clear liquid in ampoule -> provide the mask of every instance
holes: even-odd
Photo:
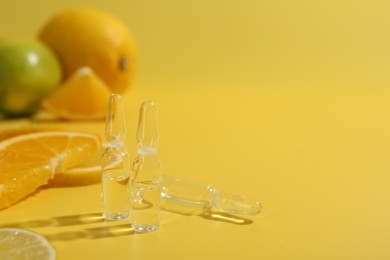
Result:
[[[129,188],[130,174],[129,172],[124,174],[122,169],[111,169],[103,172],[102,177],[102,184],[103,198],[102,196],[103,204],[103,215],[105,219],[112,220],[118,220],[127,218],[129,216],[130,208],[130,193]]]
[[[145,232],[153,231],[158,229],[160,225],[161,195],[162,187],[162,173],[161,164],[158,155],[159,133],[157,118],[157,108],[153,101],[145,101],[140,108],[139,120],[136,139],[138,150],[138,155],[133,164],[132,189],[132,225],[136,231]]]
[[[158,182],[145,181],[143,182],[137,182],[133,183],[132,188],[132,210],[133,226],[135,230],[143,232],[147,232],[156,230],[159,228],[160,218],[160,213],[161,193],[162,185]]]

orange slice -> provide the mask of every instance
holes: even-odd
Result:
[[[55,125],[46,125],[25,124],[27,125],[23,125],[11,127],[6,128],[0,131],[0,141],[2,141],[12,137],[24,134],[38,132],[54,131],[58,131],[65,130],[64,127],[59,126]]]
[[[55,179],[50,180],[49,185],[51,187],[60,187],[79,186],[95,184],[101,182],[102,168],[99,164],[94,166],[82,166],[73,168],[68,170],[61,174],[56,175]]]
[[[46,184],[57,173],[62,172],[81,164],[101,147],[98,136],[92,134],[82,133],[53,131],[55,132],[45,132],[25,134],[13,137],[0,142],[0,209],[5,208],[12,205],[33,192],[39,187]]]
[[[54,178],[49,181],[49,187],[60,187],[77,186],[88,185],[97,183],[101,182],[101,173],[102,175],[101,160],[102,150],[100,149],[87,158],[83,163],[72,168],[68,169],[63,172],[56,174]]]
[[[43,107],[50,113],[62,119],[74,120],[95,119],[100,119],[105,118],[107,98],[112,94],[109,89],[101,79],[88,67],[83,67],[77,71],[53,94],[43,102]]]

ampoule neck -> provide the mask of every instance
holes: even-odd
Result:
[[[143,147],[139,147],[138,149],[138,153],[141,155],[157,155],[158,153],[158,149],[154,147],[145,146]]]
[[[149,147],[144,147],[139,149],[138,150],[138,154],[135,160],[135,165],[141,164],[145,166],[148,165],[148,167],[152,167],[150,166],[157,167],[161,167],[161,163],[159,158],[157,150]]]
[[[120,141],[116,140],[106,143],[106,148],[110,150],[122,149],[126,149],[126,147],[124,143]]]

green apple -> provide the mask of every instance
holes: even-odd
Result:
[[[41,42],[34,40],[29,41],[15,42],[6,42],[0,43],[0,110],[5,116],[18,117],[32,115],[39,109],[42,99],[51,94],[58,86],[62,77],[62,71],[61,66],[56,56],[52,50]]]

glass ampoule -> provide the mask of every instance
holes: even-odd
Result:
[[[105,135],[106,141],[106,147],[103,153],[102,160],[102,209],[104,218],[108,220],[117,220],[126,218],[129,216],[131,208],[130,203],[130,189],[129,184],[131,167],[130,169],[130,160],[128,152],[125,146],[126,128],[123,99],[119,94],[112,94],[108,100]]]
[[[138,150],[138,155],[133,164],[133,168],[132,187],[131,191],[132,197],[132,225],[136,231],[147,232],[157,230],[160,225],[161,192],[162,188],[162,175],[161,164],[158,156],[159,132],[157,118],[157,108],[152,101],[146,101],[140,106],[139,118],[136,141]]]
[[[257,200],[248,196],[235,192],[225,191],[221,191],[215,188],[214,185],[209,184],[173,176],[163,175],[164,183],[163,189],[161,194],[162,198],[162,208],[166,210],[177,211],[177,209],[183,208],[191,209],[195,211],[200,211],[215,210],[231,214],[256,215],[260,213],[262,209],[262,204]]]

